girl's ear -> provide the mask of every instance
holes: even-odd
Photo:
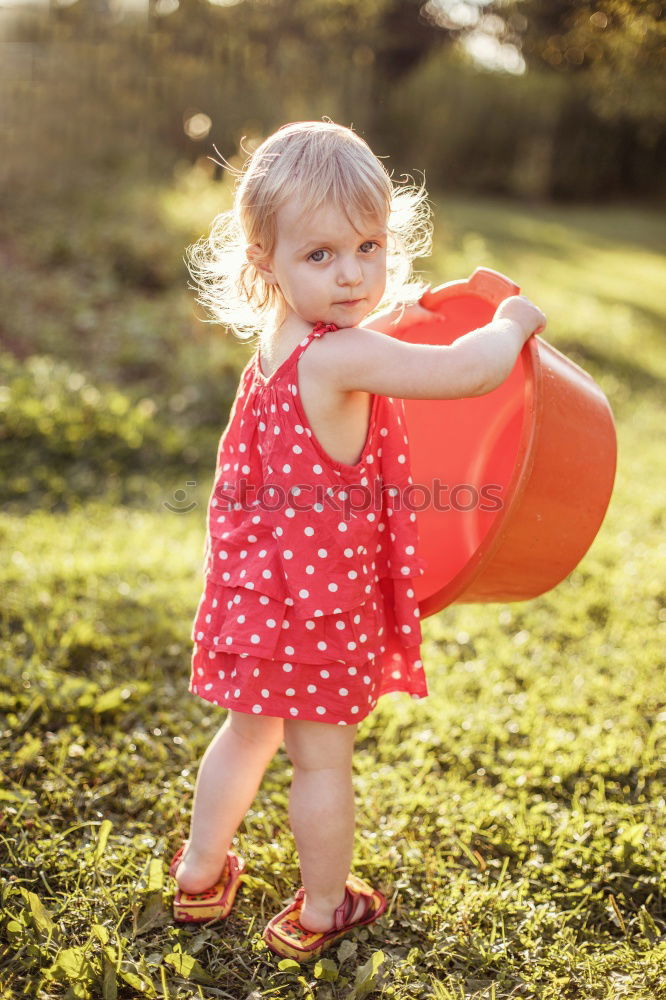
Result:
[[[246,257],[249,263],[252,264],[267,284],[275,284],[277,280],[270,267],[270,265],[260,245],[255,243],[246,245]]]

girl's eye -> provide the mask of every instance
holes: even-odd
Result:
[[[315,258],[315,254],[322,253],[328,253],[328,250],[313,250],[307,260],[312,260],[317,264],[321,264],[323,258],[319,257]],[[379,243],[377,243],[373,240],[366,240],[365,243],[361,243],[361,247],[368,247],[379,246]],[[364,256],[367,256],[370,251],[366,251]]]

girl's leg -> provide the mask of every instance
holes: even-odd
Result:
[[[227,719],[204,753],[197,776],[188,844],[176,873],[177,883],[184,892],[195,893],[210,887],[219,876],[234,834],[256,795],[266,768],[283,740],[283,722],[281,718],[245,714],[229,710]]]
[[[342,726],[302,720],[284,720],[285,747],[294,768],[290,793],[289,816],[298,852],[305,895],[300,918],[303,927],[315,931],[328,930],[332,925],[335,910],[343,901],[353,853],[354,827],[354,795],[352,781],[352,754],[357,725]],[[364,909],[360,900],[351,918]]]

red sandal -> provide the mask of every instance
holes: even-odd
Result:
[[[299,888],[292,903],[271,919],[265,928],[262,936],[271,950],[280,956],[302,961],[317,957],[336,940],[355,927],[369,924],[383,914],[387,905],[386,898],[361,878],[350,874],[346,884],[344,900],[335,911],[333,927],[323,932],[309,930],[300,925],[299,918],[305,894],[304,886]],[[349,917],[353,914],[359,900],[363,900],[365,907],[360,916],[351,923]]]
[[[173,914],[176,921],[197,923],[226,917],[231,910],[246,867],[244,859],[229,849],[221,874],[214,885],[196,894],[189,894],[177,887],[173,903]],[[169,874],[174,877],[181,860],[186,844],[184,840],[170,861]]]

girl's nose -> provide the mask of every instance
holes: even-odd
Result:
[[[342,258],[339,263],[338,276],[338,284],[343,285],[354,285],[362,282],[362,271],[359,262],[353,259]]]

